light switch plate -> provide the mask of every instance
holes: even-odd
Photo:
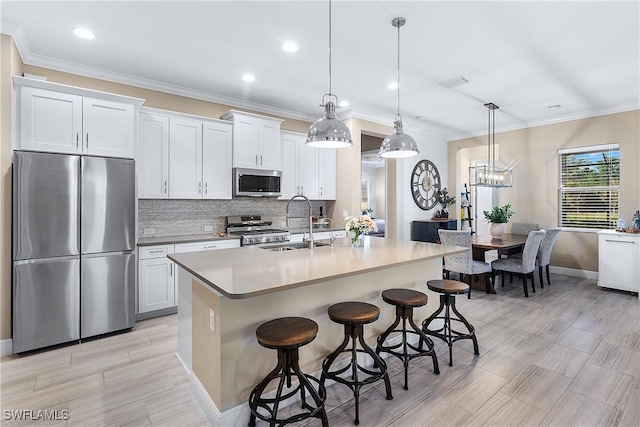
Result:
[[[143,230],[143,234],[146,235],[153,235],[155,233],[155,229],[153,228],[146,228]]]
[[[209,327],[212,332],[215,332],[215,314],[214,310],[210,309]]]
[[[213,230],[213,226],[209,225],[208,225],[204,227],[204,231],[207,232],[212,232]]]

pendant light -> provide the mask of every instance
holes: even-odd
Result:
[[[487,165],[483,165],[470,167],[470,186],[477,186],[498,188],[505,187],[512,187],[512,170],[500,168],[496,165],[495,144],[495,110],[500,109],[495,103],[488,103],[483,105],[488,108],[488,142],[487,140],[488,155]]]
[[[397,69],[397,112],[394,124],[394,132],[383,140],[379,152],[379,156],[385,158],[401,158],[413,156],[419,153],[415,140],[409,135],[404,133],[403,128],[402,119],[400,113],[400,27],[405,25],[406,21],[405,17],[397,17],[392,20],[392,25],[398,29]]]
[[[325,112],[322,118],[313,123],[308,132],[308,136],[305,144],[312,147],[325,148],[342,148],[351,146],[353,143],[350,130],[343,122],[336,118],[335,111],[338,101],[338,97],[332,93],[331,78],[331,0],[329,0],[329,92],[323,95],[321,106],[325,108]],[[335,97],[335,103],[332,101]]]

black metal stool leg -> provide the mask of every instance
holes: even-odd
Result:
[[[475,334],[475,329],[467,320],[463,315],[458,312],[455,305],[455,297],[451,296],[451,306],[452,310],[458,318],[465,326],[468,329],[470,337],[472,340],[474,348],[474,354],[479,356],[479,348]]]

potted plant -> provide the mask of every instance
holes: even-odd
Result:
[[[491,224],[490,231],[491,235],[495,238],[501,238],[504,232],[503,224],[508,223],[509,219],[514,213],[511,209],[511,204],[507,204],[499,208],[496,204],[493,206],[491,211],[483,211],[486,220]]]
[[[456,200],[453,196],[449,195],[448,190],[445,188],[438,192],[438,202],[442,205],[442,210],[439,218],[448,218],[449,215],[447,207],[450,205],[455,204]]]

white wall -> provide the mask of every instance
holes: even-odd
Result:
[[[401,172],[397,183],[398,192],[403,202],[403,231],[402,238],[406,240],[410,240],[411,232],[411,222],[417,220],[427,220],[433,217],[435,211],[441,208],[437,204],[433,209],[426,211],[419,208],[414,202],[411,191],[411,174],[416,163],[423,159],[427,159],[434,163],[438,170],[442,181],[442,188],[448,187],[451,194],[456,194],[448,186],[447,179],[447,146],[446,141],[427,134],[423,131],[412,129],[405,129],[406,133],[410,134],[417,142],[420,153],[416,156],[399,160],[399,168]],[[450,210],[450,216],[457,218],[457,214],[455,210]],[[460,195],[456,195],[457,202]]]

